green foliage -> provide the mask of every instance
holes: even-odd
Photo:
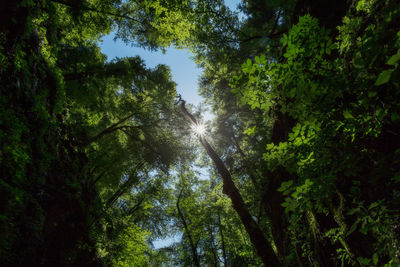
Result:
[[[4,22],[0,24],[0,237],[0,258],[4,265],[89,266],[191,266],[196,253],[201,266],[261,266],[260,262],[240,220],[232,208],[230,200],[223,195],[221,179],[212,173],[210,180],[200,180],[190,168],[199,153],[187,132],[186,125],[174,106],[176,92],[169,68],[163,64],[149,70],[139,56],[107,60],[96,44],[101,36],[115,30],[116,36],[127,43],[152,49],[163,49],[171,45],[191,50],[204,71],[200,82],[201,92],[216,114],[211,142],[231,173],[249,211],[269,240],[284,266],[397,266],[399,262],[399,190],[400,57],[399,4],[393,0],[339,1],[332,6],[328,1],[243,1],[240,7],[243,18],[231,11],[220,1],[108,1],[93,0],[63,1],[25,1],[12,1],[5,7]],[[150,245],[155,239],[182,235],[180,240],[168,247],[155,250]]]
[[[225,257],[228,265],[241,264],[245,264],[248,266],[259,266],[262,264],[255,257],[256,254],[245,231],[231,205],[230,199],[221,193],[222,184],[216,184],[214,180],[199,180],[193,172],[189,170],[181,169],[178,174],[177,184],[175,186],[176,193],[174,205],[179,197],[180,216],[176,205],[169,207],[169,211],[175,223],[176,231],[184,233],[180,242],[182,248],[178,252],[180,256],[180,260],[177,264],[189,265],[193,263],[193,257],[190,247],[190,238],[195,245],[198,251],[198,255],[201,266],[206,266],[218,264],[218,259],[215,257]],[[183,220],[187,223],[187,228],[184,227]]]
[[[173,104],[176,93],[169,69],[161,65],[152,70],[145,67],[140,58],[129,58],[106,62],[106,58],[95,44],[101,35],[108,33],[122,11],[119,1],[16,1],[7,6],[9,23],[2,25],[0,36],[1,84],[0,134],[1,144],[1,184],[2,202],[0,217],[2,241],[1,246],[1,260],[6,265],[40,265],[46,261],[46,266],[99,265],[100,261],[131,266],[133,261],[147,267],[148,258],[142,254],[150,250],[148,246],[149,229],[160,235],[150,220],[150,210],[155,210],[152,197],[164,187],[166,177],[161,175],[179,158],[172,148],[179,149],[184,147],[178,132],[171,128]],[[122,228],[112,230],[114,239],[106,239],[107,235],[103,228],[110,229],[104,219],[110,214],[119,214],[111,224],[128,226],[124,232]],[[146,186],[146,176],[152,171],[159,174],[162,178],[152,178],[153,187]],[[139,217],[143,214],[140,222],[132,223],[137,218],[131,217],[135,211]],[[120,185],[121,177],[129,177],[129,183]],[[135,236],[139,243],[130,242],[129,235]],[[127,203],[122,211],[118,199]],[[138,192],[129,194],[132,187],[136,187]],[[133,166],[141,166],[140,174]],[[112,250],[119,246],[119,254]],[[144,224],[147,228],[140,228],[138,224]]]
[[[148,247],[146,240],[149,233],[143,230],[139,227],[135,225],[131,224],[132,225],[126,225],[123,231],[119,234],[117,238],[113,245],[116,246],[116,255],[113,255],[112,262],[113,260],[113,266],[125,267],[126,266],[146,266],[149,260],[146,254]],[[106,254],[105,250],[103,253]]]
[[[379,51],[380,44],[384,41],[380,36],[390,24],[393,18],[398,16],[398,5],[396,11],[386,9],[382,12],[388,16],[381,24],[365,26],[365,20],[374,13],[378,5],[373,1],[359,1],[356,9],[358,13],[345,17],[335,43],[330,31],[318,26],[318,20],[308,15],[303,16],[281,39],[284,60],[278,62],[272,58],[255,57],[253,61],[249,59],[242,65],[242,74],[232,81],[233,90],[242,101],[253,109],[259,109],[265,114],[270,114],[273,108],[297,121],[282,142],[269,143],[263,157],[269,169],[275,170],[282,165],[293,178],[288,181],[283,180],[279,190],[285,197],[282,205],[287,213],[291,214],[290,221],[294,231],[300,231],[299,224],[302,220],[302,214],[318,212],[328,217],[335,205],[333,200],[338,189],[350,198],[355,197],[353,205],[363,203],[364,195],[354,195],[356,191],[350,191],[341,184],[348,184],[343,179],[355,180],[359,182],[353,189],[361,190],[360,184],[371,185],[385,178],[376,173],[370,175],[365,179],[356,178],[360,171],[354,169],[356,165],[364,166],[367,158],[382,153],[377,149],[373,149],[366,145],[371,139],[384,143],[385,135],[381,130],[385,127],[390,127],[397,118],[393,107],[398,105],[381,93],[376,91],[375,86],[386,86],[384,90],[398,96],[396,83],[393,75],[397,74],[397,47],[393,52],[393,48]],[[394,214],[382,208],[381,213],[373,215],[345,214],[345,221],[353,221],[345,239],[343,234],[333,235],[340,246],[337,250],[338,256],[343,262],[376,265],[380,258],[387,256],[393,257],[388,247],[385,251],[377,249],[384,245],[376,241],[373,254],[358,257],[353,254],[350,242],[355,231],[372,236],[378,240],[387,240],[387,233],[392,231],[389,225],[382,222],[383,218],[390,218],[396,221]],[[372,70],[373,62],[377,61],[378,55],[385,60]],[[392,201],[387,199],[374,206],[384,207]],[[374,226],[374,218],[379,218],[380,231]],[[368,192],[368,197],[377,200],[375,195]],[[384,101],[384,106],[377,105],[375,101]],[[394,150],[386,150],[388,154],[394,155]],[[365,32],[360,34],[361,27],[365,27]],[[397,34],[394,30],[390,30],[392,36]],[[354,65],[349,66],[349,56]],[[364,221],[364,227],[356,227]],[[316,223],[316,229],[323,228]],[[393,39],[392,45],[399,43]],[[388,65],[395,68],[386,69]],[[335,150],[334,145],[342,151]],[[390,162],[393,169],[395,163]]]

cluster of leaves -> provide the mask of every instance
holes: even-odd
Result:
[[[149,37],[155,17],[153,2],[144,3],[113,1],[11,1],[5,8],[5,19],[0,32],[1,74],[0,149],[1,171],[0,188],[1,192],[0,229],[2,238],[0,258],[5,265],[30,266],[114,265],[119,266],[148,265],[151,259],[150,239],[165,235],[163,205],[155,205],[156,201],[163,204],[169,167],[182,158],[191,158],[189,150],[175,123],[180,120],[174,113],[175,84],[172,80],[168,66],[160,65],[153,69],[146,68],[139,56],[108,61],[97,46],[100,37],[116,27],[122,33],[135,22],[125,40],[152,48],[155,40]],[[142,24],[135,20],[136,16],[150,23]]]
[[[399,80],[400,74],[400,6],[395,0],[323,1],[243,1],[239,8],[244,18],[231,11],[220,0],[174,1],[24,0],[7,3],[5,22],[0,24],[1,97],[0,102],[0,158],[1,162],[0,257],[6,265],[70,266],[75,265],[156,266],[170,265],[225,266],[260,266],[258,251],[226,197],[221,195],[222,183],[216,174],[209,181],[199,180],[189,167],[197,151],[187,136],[186,125],[174,108],[175,87],[168,67],[161,65],[153,69],[146,68],[139,56],[108,61],[95,44],[101,36],[115,29],[117,37],[130,44],[156,49],[171,45],[190,48],[204,71],[199,87],[216,114],[212,144],[225,163],[254,222],[263,232],[283,266],[391,266],[399,263],[400,106]],[[149,246],[154,239],[181,234],[183,238],[170,246],[156,250]],[[168,171],[174,164],[175,176]],[[171,179],[178,181],[171,187]]]
[[[337,230],[334,235],[330,232],[329,236],[338,255],[336,259],[349,264],[374,265],[387,263],[391,259],[398,262],[396,231],[392,226],[398,224],[397,204],[398,185],[396,179],[399,163],[396,157],[399,151],[398,90],[397,71],[399,36],[398,20],[399,6],[392,2],[359,1],[356,7],[351,9],[338,28],[339,32],[334,34],[318,24],[318,20],[308,15],[303,16],[281,39],[283,52],[280,61],[263,55],[242,64],[242,75],[235,78],[232,85],[241,102],[261,111],[267,116],[273,112],[292,118],[296,123],[289,130],[287,137],[281,141],[268,144],[263,157],[271,170],[283,165],[288,175],[278,190],[286,197],[282,204],[288,214],[292,230],[296,236],[301,236],[303,218],[309,214],[318,219],[309,219],[310,229],[318,228],[318,235],[323,235],[325,231]],[[374,240],[362,248],[354,243],[362,240]],[[314,260],[318,262],[318,252],[314,250]],[[373,210],[377,206],[381,207],[379,213]],[[335,257],[332,252],[328,252],[331,258]],[[310,239],[301,242],[316,242]],[[326,218],[320,222],[317,217]],[[314,238],[324,240],[323,236]]]
[[[230,266],[242,265],[251,266],[259,266],[260,262],[257,257],[243,226],[241,224],[239,218],[232,209],[230,199],[221,193],[221,185],[216,176],[209,180],[198,179],[197,175],[186,166],[178,171],[176,177],[176,183],[173,190],[169,207],[167,208],[169,216],[172,218],[171,226],[171,236],[177,238],[182,234],[180,240],[168,246],[158,250],[157,254],[165,253],[166,250],[170,251],[168,257],[169,260],[165,260],[164,264],[176,266],[201,266],[208,265],[221,266],[219,265]]]
[[[399,135],[398,74],[399,51],[399,7],[397,1],[371,1],[364,0],[354,2],[344,1],[334,4],[323,1],[312,3],[308,1],[268,1],[244,1],[239,8],[247,17],[241,21],[217,2],[194,3],[186,12],[201,15],[188,21],[195,24],[188,45],[205,71],[201,80],[201,91],[216,113],[213,144],[231,171],[250,210],[275,247],[283,265],[298,266],[378,265],[398,263],[398,209]]]

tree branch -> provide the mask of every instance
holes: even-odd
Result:
[[[133,113],[123,118],[117,122],[105,129],[95,136],[91,138],[86,142],[84,143],[84,147],[85,147],[90,144],[97,141],[103,137],[105,135],[113,132],[120,129],[131,128],[138,128],[141,126],[124,126],[118,127],[119,125],[123,123],[129,119],[133,117],[134,114]]]
[[[88,11],[100,13],[108,15],[119,18],[123,18],[134,21],[139,23],[143,23],[142,22],[136,19],[131,17],[126,14],[119,14],[107,11],[97,9],[92,7],[86,6],[82,6],[81,8]],[[76,8],[73,4],[67,1],[63,0],[49,0],[55,3],[61,4],[69,7],[73,9],[74,8]]]

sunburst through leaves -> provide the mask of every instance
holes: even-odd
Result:
[[[191,125],[193,126],[191,127],[193,132],[198,136],[203,136],[205,134],[206,130],[205,124],[201,122],[200,122],[196,124]]]

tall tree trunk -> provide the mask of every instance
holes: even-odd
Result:
[[[284,200],[283,195],[279,192],[277,190],[280,186],[282,182],[286,180],[288,176],[283,176],[284,173],[286,173],[283,167],[279,166],[274,172],[270,173],[265,173],[265,176],[271,177],[270,178],[268,186],[265,191],[262,199],[264,210],[266,214],[270,221],[271,233],[277,249],[279,258],[282,260],[289,254],[289,244],[288,227],[289,223],[284,209],[281,205]]]
[[[263,173],[264,177],[269,177],[269,182],[267,188],[264,189],[263,202],[264,209],[271,223],[271,231],[280,259],[284,260],[289,253],[289,244],[290,242],[288,232],[288,226],[289,224],[287,216],[284,209],[281,205],[284,201],[284,197],[281,192],[277,191],[282,182],[286,181],[291,175],[286,170],[283,166],[279,166],[272,172],[266,169]],[[287,140],[288,139],[288,135],[294,125],[297,122],[287,114],[283,114],[279,111],[280,107],[275,112],[276,119],[272,131],[271,141],[276,145]]]
[[[177,209],[178,213],[184,227],[186,234],[188,237],[192,252],[193,256],[193,260],[196,267],[200,267],[199,258],[197,252],[197,248],[193,241],[192,237],[188,228],[186,221],[182,212],[181,211],[179,204],[182,193],[182,190],[181,190],[178,197],[176,204]]]
[[[227,195],[231,199],[233,207],[239,216],[243,225],[245,228],[258,255],[262,260],[265,266],[281,266],[281,265],[271,246],[260,228],[249,212],[239,191],[233,181],[230,173],[221,159],[203,136],[199,136],[200,142],[205,149],[210,158],[212,159],[223,181],[223,193]],[[185,101],[181,100],[181,109],[184,114],[189,117],[194,124],[197,124],[197,120],[186,110]]]

